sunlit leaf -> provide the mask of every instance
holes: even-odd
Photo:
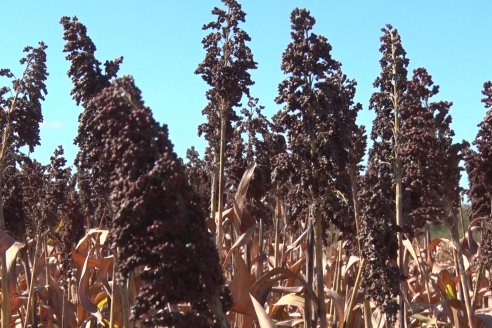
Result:
[[[277,306],[283,306],[287,305],[290,306],[295,306],[301,309],[304,309],[305,302],[304,297],[302,297],[298,295],[291,293],[293,294],[287,294],[281,297],[274,305]]]
[[[250,297],[257,315],[260,328],[274,328],[276,327],[271,318],[269,317],[264,308],[253,295],[250,294]]]

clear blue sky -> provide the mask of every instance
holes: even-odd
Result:
[[[77,119],[80,109],[76,107],[70,96],[71,83],[66,74],[69,64],[64,58],[62,32],[59,20],[62,15],[77,16],[87,26],[89,34],[98,48],[97,55],[101,62],[122,55],[125,59],[120,73],[133,75],[147,105],[151,107],[157,120],[168,124],[171,138],[179,155],[183,156],[188,146],[195,145],[201,151],[205,145],[203,139],[197,137],[197,126],[205,120],[200,113],[206,102],[204,94],[207,86],[193,71],[205,55],[200,42],[205,33],[201,29],[202,25],[211,20],[210,10],[221,2],[213,0],[171,1],[88,0],[84,1],[32,1],[9,1],[2,6],[3,15],[0,21],[0,67],[12,68],[17,74],[21,73],[18,63],[24,45],[34,45],[42,39],[48,46],[48,95],[43,107],[45,121],[41,130],[42,144],[33,155],[45,164],[56,145],[63,144],[70,164],[77,151],[72,144],[77,128]],[[483,81],[492,79],[492,43],[490,37],[492,29],[492,2],[487,0],[463,1],[443,0],[385,1],[283,0],[274,1],[244,0],[242,4],[247,16],[247,22],[243,27],[252,37],[251,47],[259,68],[252,74],[256,83],[252,90],[252,95],[259,98],[269,116],[280,108],[274,102],[278,84],[283,77],[280,68],[281,55],[290,39],[290,11],[296,7],[307,7],[317,20],[315,32],[326,36],[333,47],[333,56],[343,64],[344,73],[358,82],[357,99],[365,108],[359,119],[370,130],[373,114],[367,110],[369,97],[373,91],[372,84],[379,71],[379,40],[381,27],[388,23],[398,28],[410,62],[410,70],[423,65],[441,87],[440,99],[453,101],[453,126],[459,139],[473,140],[485,111],[480,101]]]

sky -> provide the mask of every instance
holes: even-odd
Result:
[[[3,3],[0,24],[0,68],[11,68],[17,76],[23,73],[18,63],[24,46],[43,41],[47,44],[48,94],[43,105],[44,122],[41,127],[41,144],[31,156],[46,164],[52,152],[60,144],[64,147],[69,164],[73,162],[77,149],[72,143],[77,131],[77,119],[81,110],[70,97],[71,82],[66,73],[69,65],[63,52],[63,32],[59,21],[61,16],[77,16],[87,27],[89,35],[97,47],[96,57],[102,62],[123,55],[120,74],[133,75],[146,103],[152,110],[157,121],[168,124],[171,139],[178,154],[183,157],[190,146],[195,145],[202,155],[206,142],[197,135],[197,126],[206,120],[200,113],[206,104],[205,93],[209,86],[193,72],[206,55],[200,42],[206,34],[201,28],[204,24],[212,20],[211,9],[222,4],[219,0],[159,1],[143,0],[138,2],[126,0],[44,1],[26,0]],[[492,2],[488,0],[461,1],[455,0],[374,1],[294,0],[242,0],[241,3],[246,14],[246,23],[241,26],[253,38],[249,45],[259,66],[251,75],[256,84],[251,88],[251,95],[259,99],[269,117],[282,108],[274,102],[278,89],[278,84],[285,77],[280,69],[281,56],[290,40],[290,12],[296,7],[307,8],[316,19],[315,33],[326,36],[333,48],[332,56],[342,63],[343,72],[358,83],[356,99],[364,108],[358,120],[370,130],[374,113],[368,110],[369,99],[374,90],[372,84],[380,72],[379,59],[381,28],[388,22],[397,28],[410,61],[409,72],[418,67],[425,67],[440,87],[440,92],[436,100],[448,100],[454,103],[451,112],[457,141],[464,139],[471,141],[475,138],[478,124],[483,118],[486,112],[481,102],[483,82],[492,79],[492,43],[490,37],[492,29]]]

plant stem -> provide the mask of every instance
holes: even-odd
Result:
[[[121,298],[122,310],[122,315],[123,327],[130,327],[129,319],[130,307],[129,302],[128,289],[126,284],[123,284],[120,288],[121,293],[120,294]]]
[[[7,263],[6,252],[3,252],[1,258],[1,289],[2,295],[1,318],[1,328],[9,328],[9,319],[10,315],[9,310],[9,295],[8,280]],[[2,146],[0,156],[0,229],[5,230],[4,206],[3,195],[3,172],[5,168],[5,154],[7,148],[6,144],[8,140],[9,127],[10,125],[8,120],[2,140]]]
[[[257,275],[256,279],[258,280],[263,274],[263,247],[263,220],[264,219],[260,218],[259,223],[259,231],[258,235],[259,245],[258,259],[257,266]]]
[[[32,277],[30,264],[29,261],[29,255],[27,250],[27,246],[21,250],[21,256],[25,274],[26,276],[27,290],[29,291],[31,288],[31,284],[32,282],[31,277]],[[37,318],[34,310],[32,313],[31,318],[26,317],[25,321],[31,320],[32,324],[33,322],[33,327],[37,327]]]
[[[274,220],[275,237],[274,254],[274,265],[276,269],[279,265],[279,221],[280,219],[276,213]],[[279,202],[279,200],[276,201]]]
[[[431,302],[432,304],[429,284],[430,276],[428,280],[428,278],[426,273],[424,270],[422,265],[420,261],[420,257],[422,253],[419,244],[418,238],[416,238],[417,253],[418,255],[416,260],[417,260],[418,269],[419,269],[421,276],[424,282],[424,284],[428,298],[429,308],[429,312],[432,317],[434,317],[433,308],[432,310]],[[438,328],[438,326],[436,322],[437,318],[434,322],[435,327]],[[428,226],[426,223],[426,229],[428,232]],[[428,247],[426,244],[426,251]]]
[[[340,270],[339,269],[341,264],[340,249],[340,242],[337,242],[337,255],[335,259],[334,268],[334,275],[333,279],[332,288],[335,292],[338,292],[338,282],[340,274]],[[330,299],[329,302],[330,303],[329,312],[330,316],[335,314],[335,308],[334,301]]]
[[[111,300],[110,313],[110,317],[109,328],[114,328],[114,320],[115,312],[114,314],[115,308],[115,299],[116,279],[116,274],[115,276],[116,268],[116,262],[117,261],[113,260],[113,265],[112,280],[112,284],[111,297],[110,295]]]
[[[360,232],[360,211],[359,200],[357,196],[359,190],[358,186],[355,171],[356,173],[356,167],[351,166],[348,170],[351,185],[353,206],[354,212],[354,219],[356,227],[356,235],[359,236]],[[371,311],[369,301],[370,300],[364,299],[363,304],[364,312],[363,310],[364,322],[364,327],[367,328],[371,327]],[[357,238],[357,242],[359,253],[360,259],[360,266],[362,267],[363,262],[362,257],[362,250],[360,242],[360,238]]]
[[[474,327],[473,316],[473,311],[471,306],[470,293],[470,286],[469,281],[466,275],[466,272],[464,266],[463,255],[460,242],[458,228],[456,224],[458,220],[457,218],[451,226],[451,232],[453,241],[456,251],[457,255],[456,257],[459,271],[458,273],[460,277],[461,283],[463,289],[464,301],[465,301],[466,313],[468,321],[468,327],[473,328]]]
[[[209,305],[211,309],[214,314],[217,321],[217,327],[222,328],[229,328],[229,326],[228,321],[224,312],[222,304],[220,300],[220,295],[216,292],[209,301]]]
[[[6,251],[3,251],[1,258],[1,288],[2,296],[1,319],[1,328],[8,328],[9,326],[10,311],[8,278],[7,263]],[[2,165],[0,165],[0,223],[0,229],[5,230],[4,210],[3,193],[3,173],[4,167],[3,162],[4,160],[3,155],[0,160]],[[6,142],[6,138],[4,138],[4,142]]]
[[[364,300],[363,304],[364,308],[364,327],[367,328],[371,328],[372,326],[372,319],[371,321],[372,314],[370,305],[369,300],[365,299]]]
[[[8,278],[6,253],[2,253],[2,270],[1,275],[2,273],[2,307],[1,312],[2,318],[1,323],[2,321],[2,328],[8,328],[9,326],[10,311],[9,296]]]
[[[214,222],[217,225],[216,218],[217,207],[216,200],[217,178],[216,166],[217,156],[215,153],[214,157],[213,166],[211,176],[211,187],[210,208],[210,216]]]
[[[346,327],[350,324],[351,324],[352,319],[353,311],[352,311],[355,305],[355,301],[360,288],[362,273],[364,269],[366,263],[366,259],[365,258],[361,260],[359,268],[354,286],[352,292],[349,304],[347,310],[347,317],[346,315],[343,325],[342,323],[342,328]]]
[[[314,235],[315,248],[316,270],[317,299],[318,307],[318,314],[320,321],[320,327],[323,328],[327,327],[326,314],[326,310],[324,293],[323,264],[323,250],[322,229],[321,216],[319,211],[319,207],[317,203],[311,205],[310,211],[311,221],[313,225]]]
[[[7,164],[6,161],[7,154],[10,148],[9,141],[11,126],[10,114],[12,113],[16,106],[17,100],[19,96],[19,90],[16,90],[14,98],[6,114],[5,127],[3,131],[2,142],[0,150],[0,229],[5,230],[4,206],[3,195],[3,184],[4,172]],[[1,328],[8,328],[9,326],[10,312],[8,280],[7,263],[6,252],[3,252],[1,260],[1,286],[2,295],[1,320]],[[23,80],[26,73],[31,63],[32,58],[27,64],[21,80]]]
[[[313,260],[314,256],[313,229],[309,217],[308,215],[308,220],[307,224],[308,228],[307,241],[307,246],[306,275],[306,279],[308,286],[312,286],[313,282],[313,273],[314,262]],[[311,298],[308,292],[306,290],[305,295],[305,317],[304,328],[312,328],[312,315]]]
[[[472,296],[473,297],[471,303],[472,310],[473,309],[475,309],[478,296],[479,289],[480,285],[480,281],[482,277],[484,266],[482,261],[479,266],[478,272],[477,275],[477,279]]]
[[[26,310],[26,319],[24,323],[25,324],[24,328],[26,328],[29,321],[30,320],[28,320],[31,308],[32,300],[34,297],[34,282],[37,263],[38,257],[39,240],[40,236],[38,235],[36,239],[35,249],[34,254],[33,266],[30,280],[31,282],[29,286],[27,303]],[[34,308],[34,304],[32,310],[33,314],[35,312]]]
[[[224,177],[224,156],[225,150],[226,128],[226,124],[227,120],[226,113],[226,107],[223,105],[221,109],[221,118],[220,139],[219,162],[218,190],[218,217],[216,231],[216,244],[220,259],[222,259],[223,253],[222,255],[223,232],[222,225],[223,217],[222,215],[224,203],[223,197]]]

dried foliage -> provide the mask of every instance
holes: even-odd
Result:
[[[3,327],[267,327],[393,327],[400,307],[396,295],[404,295],[408,317],[399,315],[407,327],[488,327],[492,320],[490,282],[492,263],[492,110],[487,112],[471,148],[467,142],[454,143],[450,101],[434,101],[440,91],[425,68],[417,68],[409,78],[408,61],[397,30],[387,24],[381,38],[381,69],[369,107],[376,113],[371,133],[372,145],[364,174],[362,162],[366,147],[365,128],[355,123],[362,106],[354,101],[357,84],[342,73],[341,64],[332,58],[329,40],[313,32],[315,20],[306,9],[293,9],[291,40],[283,54],[281,70],[285,73],[276,102],[284,106],[270,121],[258,99],[250,96],[249,88],[253,83],[249,71],[257,67],[248,44],[249,35],[239,27],[246,15],[237,1],[223,0],[226,9],[214,8],[215,20],[203,27],[210,32],[202,41],[207,55],[196,71],[209,85],[207,106],[203,111],[208,120],[198,128],[209,144],[202,159],[193,146],[187,151],[186,164],[176,155],[165,124],[157,123],[131,76],[118,77],[121,58],[101,64],[95,57],[96,48],[83,24],[75,18],[61,18],[74,100],[82,109],[76,143],[79,147],[74,172],[68,167],[60,145],[45,166],[28,156],[40,142],[41,104],[46,94],[46,45],[25,48],[24,73],[17,79],[10,70],[0,69],[0,78],[12,81],[12,88],[0,87],[0,198],[1,316]],[[460,175],[464,158],[470,181],[470,218],[460,200]],[[436,237],[422,243],[421,236],[431,223],[449,228],[451,239]],[[216,217],[224,217],[217,231],[225,234],[215,246],[211,232]],[[484,83],[485,108],[492,108],[492,82]],[[220,180],[226,202],[216,200]],[[394,207],[401,183],[401,209]],[[403,217],[401,228],[396,221],[397,213]]]

